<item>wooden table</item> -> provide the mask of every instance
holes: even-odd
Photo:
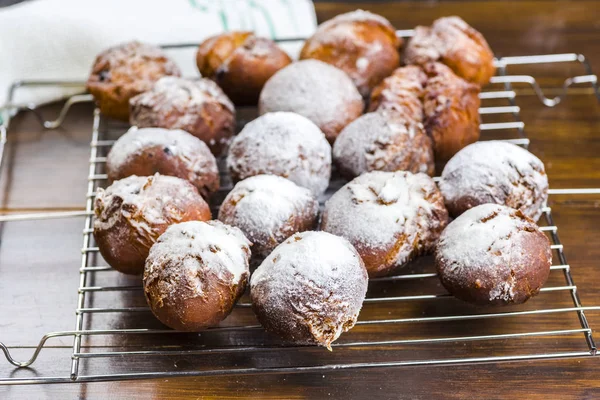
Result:
[[[586,358],[469,365],[392,368],[281,375],[166,379],[101,383],[0,387],[0,398],[103,398],[120,395],[124,398],[328,398],[465,398],[529,397],[600,398],[600,358]],[[19,359],[28,358],[40,337],[47,332],[73,329],[80,258],[82,218],[51,221],[4,223],[0,232],[0,340],[7,344]],[[444,15],[460,15],[484,34],[498,56],[574,52],[584,53],[600,73],[599,28],[595,2],[507,1],[442,2],[320,3],[316,5],[320,21],[359,7],[387,16],[398,29],[410,28]],[[92,107],[83,104],[74,109],[63,128],[55,131],[43,131],[31,115],[21,115],[13,121],[5,167],[0,182],[0,212],[80,210],[84,204]],[[532,151],[544,160],[553,188],[600,187],[600,106],[587,89],[574,89],[564,103],[553,109],[544,108],[530,92],[524,88],[518,98]],[[553,196],[550,203],[584,305],[600,305],[600,278],[597,268],[600,257],[600,196]],[[42,371],[68,367],[72,338],[49,342],[35,366]],[[566,76],[583,73],[574,67],[570,69],[539,70],[543,83],[561,82]],[[562,324],[559,316],[550,316],[535,322],[537,330]],[[19,376],[0,355],[0,376]],[[564,345],[555,338],[549,337],[542,342],[549,352]],[[591,328],[600,327],[600,313],[589,312]],[[506,329],[522,330],[523,326],[507,322]],[[59,106],[51,106],[42,111],[53,116]],[[431,347],[431,357],[447,348]],[[524,341],[522,345],[536,347],[541,343]],[[495,351],[471,346],[470,351]],[[499,345],[504,351],[511,345],[503,342]],[[407,332],[412,338],[420,332]]]

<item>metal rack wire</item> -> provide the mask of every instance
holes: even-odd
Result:
[[[60,376],[40,376],[0,377],[0,384],[22,384],[101,381],[181,376],[205,376],[329,371],[342,369],[488,362],[595,356],[597,350],[593,334],[586,317],[586,311],[600,310],[600,306],[583,307],[550,208],[546,206],[540,225],[551,241],[555,260],[548,285],[543,288],[539,297],[550,296],[559,307],[545,308],[545,302],[533,300],[518,308],[489,309],[471,307],[455,301],[436,284],[436,275],[427,259],[395,276],[371,279],[365,307],[376,307],[378,318],[359,320],[355,328],[334,344],[332,353],[306,346],[290,346],[264,334],[253,318],[246,295],[237,305],[233,313],[222,325],[198,334],[183,333],[162,328],[152,317],[144,303],[139,282],[121,282],[114,271],[103,263],[93,239],[93,201],[97,189],[106,183],[104,168],[107,153],[114,140],[127,127],[104,121],[96,108],[93,120],[85,211],[79,212],[0,216],[0,221],[85,216],[77,304],[74,329],[70,331],[50,332],[43,337],[29,360],[19,362],[13,358],[8,347],[0,341],[0,347],[9,363],[19,368],[32,366],[49,340],[59,337],[73,337],[70,372]],[[513,84],[524,83],[530,85],[543,104],[551,108],[558,104],[572,85],[590,84],[599,100],[597,80],[585,58],[577,54],[501,58],[497,60],[498,75],[492,79],[491,89],[481,93],[482,139],[498,138],[527,147],[530,142],[526,135]],[[586,74],[564,80],[563,93],[554,98],[547,98],[535,79],[527,75],[507,75],[507,68],[513,65],[578,62],[583,65]],[[47,129],[59,127],[72,104],[92,100],[89,95],[77,95],[68,99],[56,121],[44,121],[35,104],[18,107],[12,104],[14,93],[19,87],[46,85],[77,85],[73,82],[20,82],[13,85],[8,96],[8,106],[1,110],[4,122],[0,127],[2,151],[11,117],[19,110],[33,110]],[[548,316],[557,314],[562,317],[554,330],[534,329]],[[600,194],[600,188],[551,190],[550,194],[589,193]],[[222,198],[232,185],[225,171],[221,167],[223,187],[216,198]],[[369,362],[356,360],[356,353],[369,348],[373,354]],[[518,343],[536,340],[535,352],[523,352]],[[344,183],[340,178],[333,180],[325,199]],[[133,342],[140,343],[136,350],[117,344],[121,341]],[[198,355],[213,357],[213,362],[205,366]],[[103,304],[103,295],[118,300],[116,304]],[[380,333],[381,327],[394,325],[394,332]],[[515,321],[510,330],[496,321]],[[111,372],[104,372],[107,362],[111,363]],[[400,35],[409,36],[412,31],[400,31]],[[422,356],[422,348],[432,349]],[[102,338],[97,347],[94,338]],[[545,339],[552,340],[550,347]]]

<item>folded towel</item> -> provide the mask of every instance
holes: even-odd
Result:
[[[105,48],[128,41],[135,40],[156,44],[198,43],[207,37],[227,30],[251,30],[261,36],[284,39],[310,36],[316,28],[316,19],[313,5],[310,0],[110,0],[95,1],[72,0],[37,0],[16,5],[0,10],[0,107],[10,85],[16,80],[66,80],[85,81],[96,55]],[[16,94],[15,103],[45,102],[83,91],[83,87],[67,89],[56,88],[34,89],[20,89]],[[198,76],[195,60],[195,48],[169,49],[168,54],[181,68],[184,76]],[[291,43],[282,47],[293,57],[297,55],[300,43]]]

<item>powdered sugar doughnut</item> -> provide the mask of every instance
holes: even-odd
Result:
[[[505,206],[493,204],[484,204],[470,209],[449,224],[442,234],[436,249],[435,257],[438,273],[442,283],[449,292],[461,300],[478,304],[516,304],[523,303],[536,294],[547,280],[552,262],[552,255],[549,240],[536,224],[519,211]]]
[[[266,83],[260,95],[259,102],[259,110],[260,114],[277,111],[290,111],[305,116],[317,125],[325,134],[329,142],[333,143],[339,132],[350,122],[362,114],[364,106],[362,98],[349,77],[342,70],[318,60],[303,60],[291,64],[275,73]]]
[[[315,34],[306,41],[300,53],[300,59],[317,59],[335,66],[347,73],[363,96],[368,96],[372,88],[393,71],[399,65],[400,59],[398,49],[403,41],[396,36],[395,29],[388,20],[381,16],[367,11],[357,10],[352,12],[341,14],[319,25]]]
[[[216,83],[208,79],[193,80],[174,77],[164,77],[157,81],[152,89],[132,98],[130,102],[130,123],[135,126],[142,127],[160,127],[170,129],[182,129],[204,141],[215,155],[220,155],[226,148],[235,129],[235,110],[233,104]]]
[[[391,76],[386,78],[372,90],[369,106],[369,111],[382,110],[388,110],[396,113],[400,113],[417,122],[421,122],[424,117],[422,100],[427,82],[428,77],[420,66],[409,65],[396,69]]]
[[[417,26],[413,38],[409,41],[405,54],[405,63],[410,64],[416,64],[423,65],[432,61],[438,61],[447,65],[458,75],[467,80],[480,85],[486,85],[495,72],[494,56],[488,44],[483,36],[459,17],[453,16],[440,18],[434,21],[431,27]]]
[[[253,244],[252,253],[263,259],[278,245],[294,233],[313,229],[317,221],[319,206],[317,200],[310,190],[298,186],[289,180],[275,175],[257,175],[238,182],[224,200],[219,210],[219,220],[225,223],[239,228]]]
[[[266,114],[247,124],[232,142],[227,160],[227,165],[234,180],[242,180],[254,175],[267,174],[277,175],[287,178],[298,185],[309,189],[316,195],[323,193],[328,185],[331,172],[331,148],[324,136],[317,126],[308,119],[298,114],[290,112],[275,112]]]
[[[106,167],[109,181],[115,181],[131,175],[148,176],[158,173],[177,177],[187,180],[195,186],[203,197],[207,198],[219,188],[219,173],[216,160],[205,143],[185,131],[159,128],[145,128],[139,129],[133,127],[115,142],[107,156]]]
[[[87,89],[93,96],[103,115],[125,121],[129,120],[129,100],[133,97],[152,88],[155,82],[164,76],[180,76],[181,72],[176,64],[166,56],[162,49],[153,45],[133,41],[109,48],[98,54],[95,60],[89,77],[86,84]]]
[[[435,167],[433,159],[433,152],[431,139],[426,134],[421,123],[412,120],[402,115],[382,111],[369,113],[358,118],[343,129],[333,146],[333,158],[341,173],[347,176],[354,177],[366,172],[377,170],[384,171],[392,171],[403,170],[415,173],[422,172],[433,176]]]
[[[250,243],[239,230],[216,221],[203,222],[191,221],[170,226],[158,239],[156,243],[151,249],[145,267],[143,281],[146,299],[153,313],[164,324],[179,331],[198,331],[217,324],[229,314],[245,289],[249,274]]]
[[[366,294],[368,279],[365,267],[359,255],[347,240],[327,233],[310,231],[295,234],[280,245],[268,256],[251,277],[251,294],[253,309],[265,329],[278,335],[287,340],[300,344],[317,344],[331,349],[331,344],[344,332],[352,328],[356,321]]]
[[[433,180],[425,174],[414,174],[402,171],[394,172],[374,171],[361,175],[344,186],[327,201],[321,222],[321,230],[347,238],[360,254],[371,277],[384,275],[405,264],[417,256],[431,251],[448,221],[448,213],[444,206],[442,197]]]
[[[161,234],[172,224],[190,220],[210,220],[211,216],[209,207],[195,188],[187,181],[175,177],[156,175],[148,177],[132,176],[116,181],[106,189],[99,188],[95,200],[94,236],[102,256],[114,269],[127,274],[141,274],[150,248]]]
[[[527,216],[535,221],[541,216],[542,208],[546,203],[548,196],[548,180],[542,161],[526,150],[516,145],[498,141],[485,141],[469,145],[459,152],[448,162],[443,171],[439,185],[449,212],[454,216],[458,216],[470,208],[482,204],[489,203],[502,204],[521,211]]]

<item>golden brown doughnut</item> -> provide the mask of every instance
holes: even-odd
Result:
[[[172,224],[190,220],[210,220],[211,216],[209,207],[192,184],[179,178],[157,174],[149,177],[132,176],[116,181],[106,189],[99,188],[95,200],[94,236],[102,256],[111,267],[126,274],[141,274],[150,248],[161,234]]]
[[[197,221],[189,221],[170,226],[158,239],[151,249],[145,265],[143,279],[145,297],[152,312],[163,324],[180,331],[198,331],[217,324],[227,317],[244,291],[250,274],[249,268],[250,244],[239,229],[214,221],[205,222]]]
[[[429,62],[438,61],[448,66],[459,76],[469,81],[482,86],[488,83],[490,79],[495,73],[494,56],[488,44],[483,36],[458,16],[440,18],[434,21],[431,27],[418,26],[415,30],[415,34],[408,44],[405,53],[405,60],[407,64],[414,64],[423,65]]]
[[[455,297],[468,302],[485,305],[496,305],[519,304],[538,294],[548,277],[552,260],[552,253],[549,240],[534,222],[517,210],[499,204],[483,204],[470,209],[450,223],[441,236],[435,252],[435,261],[440,279],[444,287]]]
[[[156,173],[182,178],[193,184],[205,199],[220,188],[220,179],[216,160],[205,143],[185,131],[159,128],[141,128],[133,127],[115,142],[107,156],[106,167],[109,183],[132,175],[145,176],[150,176]]]
[[[422,173],[414,174],[405,171],[389,172],[375,171],[362,174],[341,188],[326,202],[321,221],[321,230],[347,238],[362,257],[370,277],[375,277],[385,275],[404,265],[419,255],[431,252],[448,221],[448,213],[444,205],[442,196],[432,178]]]
[[[155,46],[134,41],[110,48],[104,51],[97,56],[92,67],[92,70],[87,82],[87,89],[94,97],[101,111],[105,116],[125,121],[129,120],[129,99],[152,88],[155,82],[162,77],[167,75],[180,76],[181,72],[175,63],[168,58],[161,49]]]
[[[206,143],[217,157],[225,151],[234,133],[236,123],[234,106],[224,93],[213,81],[206,79],[192,80],[175,77],[163,77],[151,89],[130,99],[131,114],[130,123],[135,126],[142,127],[160,127],[170,129],[181,129],[192,134]]]
[[[291,58],[270,39],[255,36],[252,32],[233,31],[208,38],[199,46],[196,57],[196,62],[201,75],[214,80],[236,105],[256,105],[261,91],[266,81],[276,72],[292,62]]]
[[[402,43],[401,39],[396,36],[395,29],[385,17],[361,10],[351,12],[339,15],[319,25],[315,34],[306,41],[300,53],[300,59],[317,59],[338,67],[348,74],[364,98],[368,96],[372,88],[399,66],[400,59],[398,50]]]

